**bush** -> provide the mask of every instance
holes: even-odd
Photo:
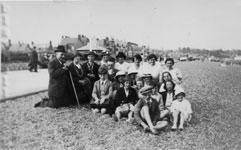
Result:
[[[7,52],[5,51],[1,53],[2,59],[1,61],[4,62],[28,62],[29,60],[29,56],[27,52]]]

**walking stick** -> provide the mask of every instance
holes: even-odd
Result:
[[[70,71],[68,71],[70,76],[71,81],[73,88],[76,99],[79,109],[80,107],[80,105],[78,97],[76,91],[73,80],[72,75]]]

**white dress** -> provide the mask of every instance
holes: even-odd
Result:
[[[145,74],[151,74],[153,78],[155,81],[159,81],[159,80],[161,76],[162,71],[163,69],[160,65],[156,64],[153,66],[147,63],[145,63],[140,67],[139,76],[141,76]]]
[[[130,64],[126,62],[123,62],[121,65],[118,61],[116,64],[115,62],[115,67],[113,67],[119,71],[125,71],[123,72],[127,73],[130,66]]]
[[[177,110],[184,114],[184,120],[187,120],[188,117],[189,116],[187,115],[192,113],[191,105],[189,101],[184,98],[183,99],[181,102],[177,100],[173,101],[171,107],[171,112],[175,112],[173,111]]]

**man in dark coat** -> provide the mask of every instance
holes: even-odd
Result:
[[[32,48],[34,49],[31,49],[30,57],[30,61],[29,66],[30,67],[29,70],[31,73],[33,70],[34,68],[34,72],[37,72],[37,64],[39,63],[38,60],[38,53],[36,51],[36,47]]]
[[[49,62],[48,67],[49,76],[50,76],[49,82],[48,93],[49,97],[49,101],[48,106],[53,108],[57,108],[62,106],[66,106],[68,99],[69,92],[68,85],[68,67],[69,67],[71,63],[67,61],[65,63],[64,56],[65,50],[64,46],[58,46],[57,50],[55,50],[56,56],[57,57],[53,59]]]
[[[87,62],[83,64],[83,69],[87,76],[91,82],[91,84],[92,90],[95,82],[95,81],[99,80],[99,77],[98,72],[99,66],[98,64],[94,62],[96,55],[95,53],[91,51],[91,52],[88,53],[87,56],[88,61]]]

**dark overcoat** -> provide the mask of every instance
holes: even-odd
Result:
[[[48,65],[49,79],[48,93],[49,97],[63,98],[64,97],[66,93],[67,83],[67,70],[65,70],[61,67],[63,67],[63,63],[62,65],[57,58],[55,58],[51,60]]]

